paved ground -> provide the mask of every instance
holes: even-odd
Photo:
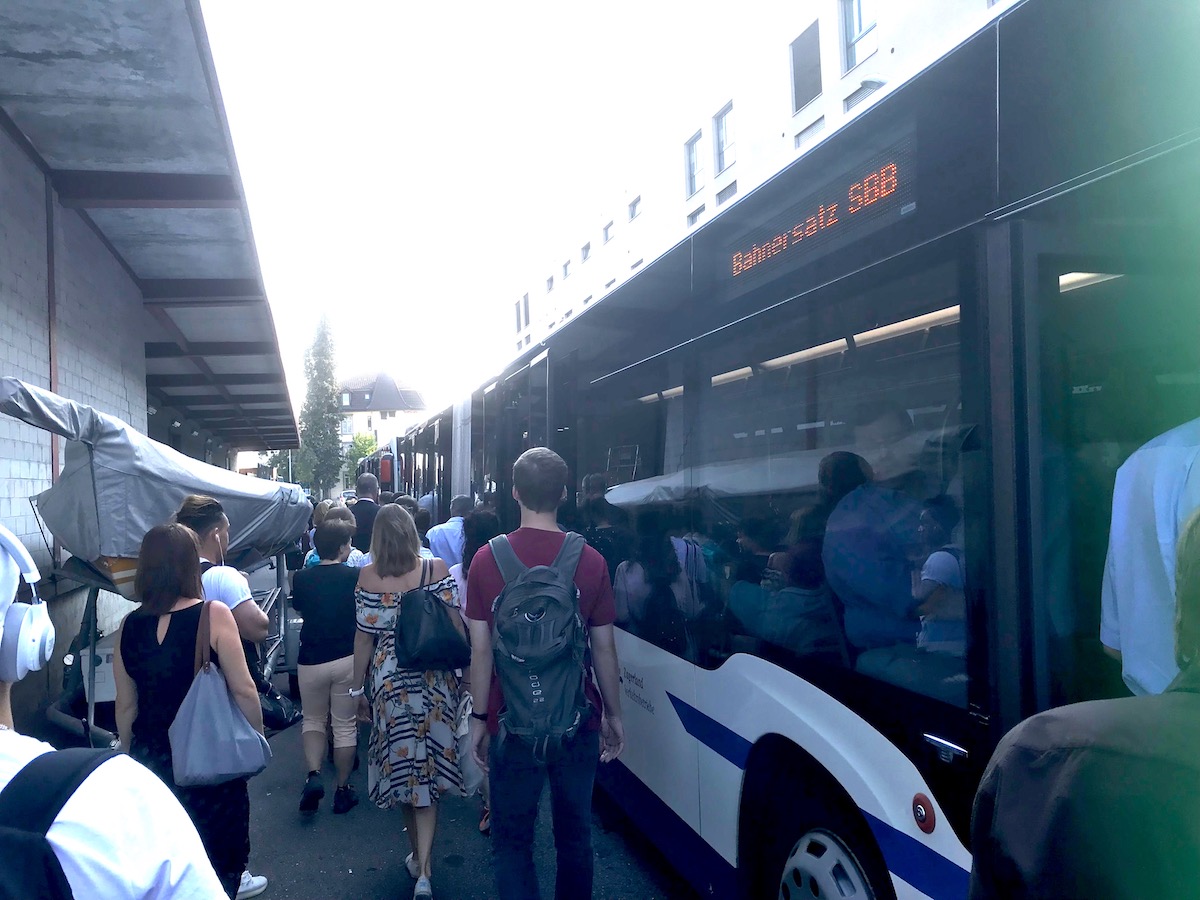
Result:
[[[410,848],[400,810],[380,811],[366,799],[365,751],[360,748],[364,766],[352,779],[363,801],[346,816],[332,815],[332,765],[326,765],[327,796],[317,814],[303,815],[296,809],[304,771],[299,725],[270,738],[274,757],[266,772],[251,781],[252,835],[251,870],[272,880],[263,900],[328,900],[332,898],[410,898],[413,885],[402,864]],[[596,857],[595,897],[599,900],[649,900],[696,897],[626,818],[598,792],[593,834]],[[434,855],[434,894],[441,900],[479,900],[494,897],[489,839],[477,832],[479,799],[450,798],[442,804]],[[548,796],[544,795],[534,856],[545,897],[553,897],[554,857]],[[276,682],[285,690],[286,676],[280,675]],[[267,578],[256,572],[256,582]]]

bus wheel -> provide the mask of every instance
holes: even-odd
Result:
[[[795,900],[799,898],[854,898],[864,900],[875,900],[876,896],[862,867],[852,851],[836,834],[824,829],[816,829],[807,832],[796,842],[784,864],[778,894],[779,900]]]

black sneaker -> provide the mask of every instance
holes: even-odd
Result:
[[[336,788],[333,804],[333,810],[334,814],[344,814],[350,811],[359,801],[352,786],[347,785]]]
[[[317,810],[320,800],[325,796],[325,790],[319,774],[310,773],[303,788],[299,806],[300,812],[313,812]]]

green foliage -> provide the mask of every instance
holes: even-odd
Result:
[[[300,416],[301,449],[294,457],[293,473],[296,481],[310,483],[316,496],[322,497],[337,483],[343,464],[339,434],[340,420],[338,386],[335,376],[333,337],[327,320],[322,316],[312,345],[305,353],[306,396]]]
[[[364,458],[371,455],[378,449],[376,440],[373,434],[367,433],[359,433],[354,435],[351,445],[346,454],[346,468],[350,481],[354,480],[358,464]]]

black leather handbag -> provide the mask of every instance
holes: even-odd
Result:
[[[428,560],[422,559],[422,569],[420,586],[401,595],[394,635],[395,652],[399,668],[421,671],[437,670],[445,671],[467,667],[470,663],[470,646],[451,617],[459,614],[434,594],[426,590],[430,565]]]

